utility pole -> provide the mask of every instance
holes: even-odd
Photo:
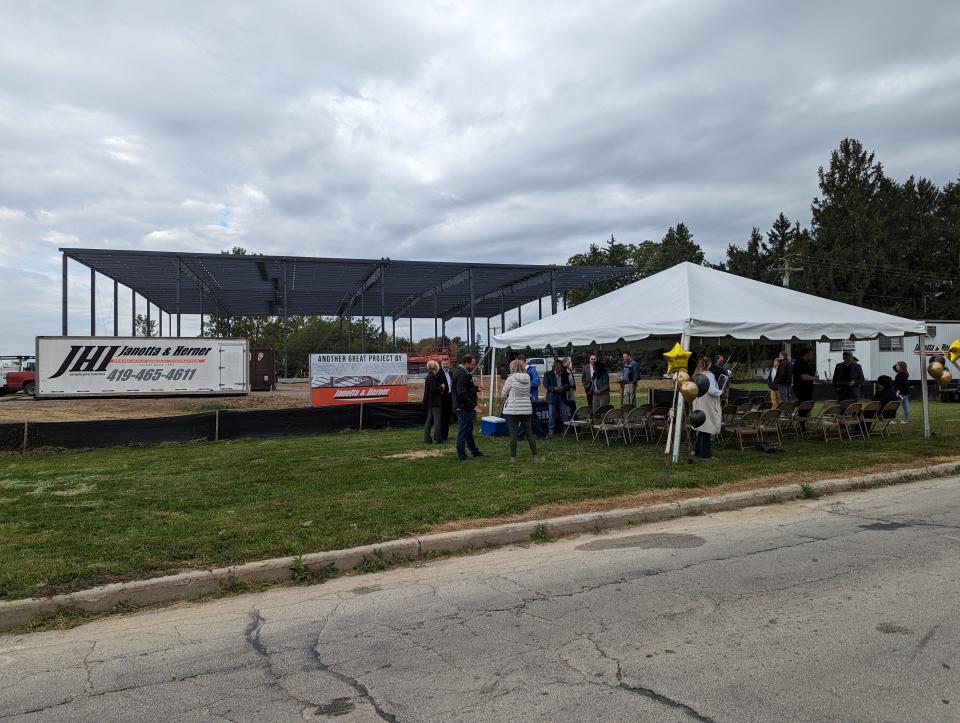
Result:
[[[782,286],[785,288],[790,288],[790,272],[803,272],[803,267],[792,267],[790,264],[789,254],[784,253],[783,260],[783,265],[781,269],[782,275]],[[788,358],[792,358],[792,346],[790,342],[786,342],[784,347]]]

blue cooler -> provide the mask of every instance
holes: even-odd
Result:
[[[481,418],[481,433],[485,436],[493,437],[496,436],[508,436],[508,428],[507,421],[503,418],[495,416],[485,416]]]

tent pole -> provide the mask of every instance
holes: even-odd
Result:
[[[490,416],[494,416],[494,393],[495,385],[496,363],[496,346],[491,344],[490,346],[491,356],[490,386],[489,395],[489,402],[487,414]]]
[[[682,394],[677,394],[672,433],[673,437],[672,462],[679,463],[680,445],[682,434],[683,421],[684,401]],[[689,332],[685,329],[681,336],[680,343],[685,350],[689,346],[690,340]]]
[[[931,431],[929,409],[929,382],[926,367],[927,367],[926,348],[926,333],[919,336],[919,344],[921,356],[920,374],[921,378],[922,412],[923,420],[923,436],[928,439],[932,436]]]

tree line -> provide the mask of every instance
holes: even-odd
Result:
[[[710,264],[685,223],[670,227],[661,241],[624,244],[612,237],[602,245],[592,243],[586,253],[573,255],[567,262],[573,265],[614,265],[634,267],[634,279],[651,275],[686,260],[768,283],[782,283],[787,272],[790,287],[807,293],[910,318],[933,319],[960,318],[960,178],[940,187],[927,178],[912,176],[901,182],[887,176],[881,163],[855,139],[846,138],[830,155],[829,165],[818,168],[819,195],[812,200],[810,225],[806,227],[780,212],[765,233],[755,226],[744,241],[729,244],[722,262]],[[573,305],[631,282],[628,278],[596,285],[568,298]]]

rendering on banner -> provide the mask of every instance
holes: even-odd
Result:
[[[389,402],[408,402],[407,373],[407,354],[312,354],[310,358],[310,393],[312,406],[324,406],[361,403],[366,401]]]

